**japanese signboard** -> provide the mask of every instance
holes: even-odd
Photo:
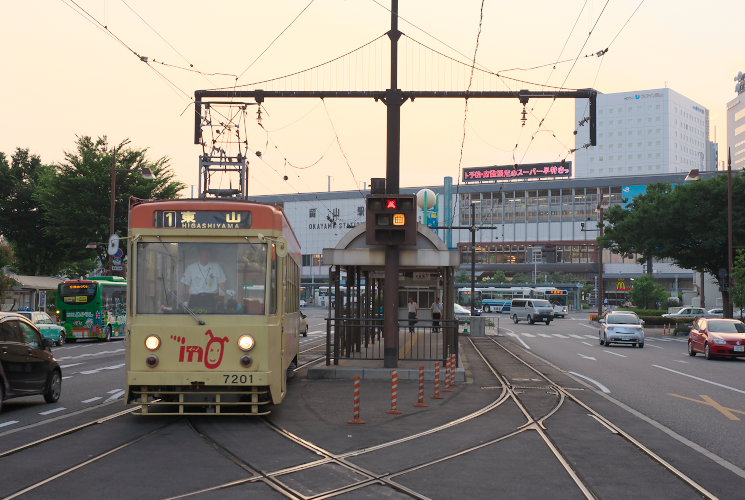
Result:
[[[464,168],[462,182],[474,182],[493,181],[515,179],[530,179],[564,177],[569,177],[572,172],[572,161],[565,161],[563,162],[497,166]]]
[[[190,229],[247,229],[251,227],[251,212],[245,211],[233,211],[229,212],[217,211],[155,211],[155,227],[167,228]]]

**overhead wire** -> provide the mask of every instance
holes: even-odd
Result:
[[[469,100],[465,99],[464,109],[463,130],[458,162],[457,175],[458,181],[457,181],[455,197],[456,201],[453,205],[450,220],[454,220],[457,201],[459,199],[459,191],[461,179],[460,173],[462,166],[463,152],[465,144]],[[482,0],[480,8],[478,27],[473,55],[472,62],[467,91],[470,91],[473,80],[473,76],[475,69],[476,62],[483,22],[484,6],[485,0]]]
[[[178,94],[182,95],[188,100],[192,101],[192,97],[167,77],[151,65],[148,61],[148,57],[144,56],[140,54],[109,29],[108,26],[102,23],[94,16],[78,3],[74,0],[59,0],[72,10],[112,38],[143,62],[162,79],[170,85]],[[75,6],[74,8],[71,4]]]
[[[359,188],[359,183],[354,172],[352,168],[348,157],[341,144],[339,136],[326,104],[325,99],[322,99],[323,104],[325,112],[330,124],[338,145],[339,149],[343,156],[345,160],[346,164],[355,183],[355,187],[364,198],[364,195]]]
[[[272,46],[300,17],[314,2],[316,0],[311,0],[293,19],[269,44],[262,52],[258,55],[254,59],[236,78],[236,83]]]

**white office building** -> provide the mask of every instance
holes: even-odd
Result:
[[[716,170],[716,157],[709,142],[709,111],[698,103],[668,88],[657,89],[606,94],[599,94],[597,100],[597,145],[593,147],[582,147],[589,143],[589,109],[587,100],[577,100],[575,107],[576,121],[584,124],[579,126],[576,138],[575,178],[591,178],[629,176],[686,172],[696,169],[701,171]]]
[[[745,76],[741,71],[736,78],[735,76],[737,97],[727,104],[727,131],[728,145],[731,156],[731,165],[733,170],[745,168]],[[726,161],[726,152],[722,152],[722,159]]]

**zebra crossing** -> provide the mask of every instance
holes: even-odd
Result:
[[[513,337],[536,338],[538,337],[543,338],[566,339],[576,339],[583,340],[588,339],[597,340],[599,336],[588,334],[572,334],[550,333],[539,333],[519,332],[507,331],[506,334]],[[686,343],[687,339],[685,337],[675,338],[665,338],[651,337],[647,336],[645,340],[647,342],[673,342]]]

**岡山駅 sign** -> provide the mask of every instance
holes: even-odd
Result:
[[[473,182],[494,181],[506,179],[522,179],[567,177],[571,175],[572,171],[572,161],[563,161],[565,162],[547,163],[543,163],[481,167],[471,167],[463,169],[463,182]]]

